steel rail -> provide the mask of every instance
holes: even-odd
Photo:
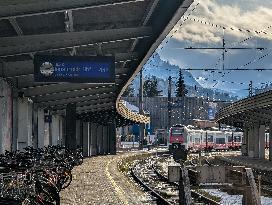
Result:
[[[134,169],[136,167],[132,168],[131,169],[131,175],[135,181],[141,185],[143,187],[150,192],[150,194],[159,200],[162,204],[163,205],[173,205],[170,203],[158,193],[146,184],[135,174]]]
[[[205,204],[214,205],[219,205],[221,204],[217,202],[197,192],[193,190],[191,190],[191,194],[193,198],[195,198],[199,199],[205,203]],[[179,183],[175,182],[168,182],[168,178],[162,174],[158,172],[158,171],[153,165],[154,173],[156,173],[157,174],[159,178],[168,183],[175,186],[179,186]],[[188,174],[190,174],[190,170],[189,169]],[[192,180],[190,177],[190,181]]]

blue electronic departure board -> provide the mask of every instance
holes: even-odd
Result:
[[[90,83],[115,83],[115,61],[114,57],[104,57],[96,56],[98,57],[76,56],[62,56],[40,55],[35,55],[34,60],[34,80],[37,82],[73,82],[77,83],[81,82]]]

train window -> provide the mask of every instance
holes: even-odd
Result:
[[[225,138],[216,138],[216,144],[225,144]]]
[[[241,136],[234,136],[234,142],[241,142]]]
[[[212,135],[208,135],[207,138],[208,143],[209,142],[213,142],[214,140],[213,141],[213,136]]]
[[[194,141],[195,139],[195,144],[200,144],[200,138],[195,138]]]
[[[174,129],[174,127],[171,131],[171,134],[174,135],[183,135],[184,131],[184,129],[182,128]]]
[[[228,142],[232,142],[232,136],[227,136],[228,140]]]

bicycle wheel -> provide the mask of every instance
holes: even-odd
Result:
[[[61,189],[65,189],[66,188],[71,184],[72,178],[72,174],[70,170],[68,171],[67,169],[65,172],[64,170],[63,177],[63,182],[61,188]]]

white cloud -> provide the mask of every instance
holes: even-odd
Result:
[[[164,49],[159,52],[163,58],[174,64],[182,67],[195,69],[208,68],[216,68],[220,70],[215,72],[197,70],[191,72],[198,82],[198,83],[207,88],[217,88],[223,90],[229,91],[241,96],[247,96],[247,89],[249,81],[253,80],[254,86],[258,86],[264,82],[271,82],[272,71],[254,72],[256,71],[233,71],[223,76],[219,72],[223,65],[222,56],[222,50],[185,50],[184,48],[189,46],[198,47],[222,47],[222,29],[216,28],[196,22],[188,20],[180,28],[172,40],[167,39],[169,44],[163,44]],[[229,27],[254,30],[265,30],[268,26],[272,26],[272,0],[199,0],[194,3],[201,2],[196,10],[189,17],[203,20],[230,28]],[[242,46],[253,47],[261,47],[268,48],[268,50],[228,50],[225,56],[224,64],[225,68],[243,68],[247,69],[264,68],[268,69],[272,67],[271,54],[261,59],[260,58],[271,51],[272,43],[272,27],[266,30],[269,35],[256,35],[244,43],[240,44],[237,43],[251,36],[252,33],[226,30],[225,34],[226,46],[231,46],[238,47]],[[187,16],[194,7],[193,5],[187,13]],[[217,81],[216,87],[213,80]],[[227,82],[236,82],[234,84]],[[175,30],[173,28],[172,34]],[[207,78],[207,80],[202,79]]]
[[[189,17],[203,20],[230,28],[230,27],[253,31],[258,30],[264,30],[271,34],[265,35],[264,34],[256,35],[260,38],[267,39],[272,39],[272,28],[268,29],[266,28],[271,25],[272,19],[272,9],[271,5],[261,5],[257,0],[250,3],[255,2],[255,9],[243,9],[244,6],[246,8],[245,1],[236,1],[232,0],[224,1],[224,4],[214,0],[201,0],[195,11]],[[216,44],[222,42],[222,29],[215,28],[208,25],[201,24],[190,20],[187,20],[182,26],[179,31],[175,33],[174,38],[180,41],[187,41],[191,43],[207,43]],[[233,40],[239,40],[257,34],[253,33],[241,32],[236,30],[232,31],[228,28],[225,33]],[[190,12],[190,10],[187,10],[187,16]]]

